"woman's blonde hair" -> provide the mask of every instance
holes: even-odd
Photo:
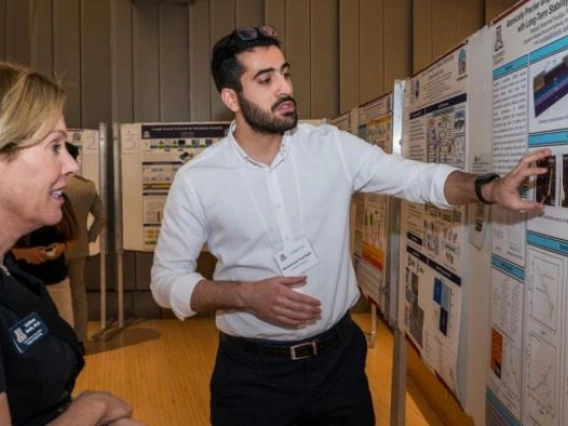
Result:
[[[62,115],[65,101],[65,94],[61,86],[42,74],[21,66],[0,61],[0,156],[11,157],[18,149],[34,145],[40,142],[48,135]]]

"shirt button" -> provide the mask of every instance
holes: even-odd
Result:
[[[278,210],[281,210],[282,207],[281,204],[277,204],[276,207]]]
[[[290,237],[288,236],[286,236],[285,239],[285,241],[290,241]]]

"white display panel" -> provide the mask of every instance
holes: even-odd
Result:
[[[175,173],[183,164],[193,158],[227,134],[229,123],[135,123],[120,125],[121,178],[122,184],[123,247],[125,250],[146,251],[153,251],[158,239],[164,204]]]
[[[458,358],[462,312],[463,285],[466,274],[467,242],[465,230],[465,208],[459,207],[452,210],[442,210],[433,206],[403,202],[401,207],[400,284],[406,288],[404,305],[406,334],[419,351],[424,362],[441,377],[454,394],[458,395]],[[467,141],[469,121],[468,112],[468,44],[463,43],[411,79],[407,85],[403,122],[403,155],[414,160],[450,164],[463,170],[469,165],[467,154]]]
[[[79,148],[79,156],[77,160],[79,167],[79,174],[92,181],[95,185],[97,191],[100,195],[100,163],[101,159],[100,144],[100,136],[98,130],[82,129],[68,129],[67,142],[71,143]],[[89,244],[89,256],[100,254],[100,241],[98,236],[95,241]],[[90,214],[88,218],[87,226],[90,227],[94,219]]]
[[[389,212],[390,204],[388,196],[382,195],[361,193],[356,196],[355,207],[355,219],[354,264],[358,282],[365,296],[375,303],[384,315],[388,317],[389,307],[389,292],[387,278],[387,258],[389,247],[390,232],[389,223]],[[378,146],[387,153],[392,153],[392,95],[388,94],[359,107],[359,115],[358,136],[370,144]]]
[[[568,248],[568,203],[566,199],[568,160],[568,9],[565,1],[532,0],[521,2],[498,18],[491,26],[493,50],[493,154],[495,172],[502,174],[509,172],[524,154],[540,148],[550,148],[552,155],[537,164],[548,170],[544,175],[530,180],[524,194],[527,198],[545,204],[544,215],[528,216],[497,209],[493,210],[492,345],[492,364],[488,385],[488,425],[565,425],[568,421],[568,385],[565,359],[568,348],[566,324]],[[505,326],[503,318],[510,318],[509,327]]]

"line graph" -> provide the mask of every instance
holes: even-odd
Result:
[[[543,338],[536,334],[532,333],[528,335],[527,355],[528,353],[527,368],[527,398],[529,403],[526,405],[527,409],[527,415],[535,422],[532,424],[552,424],[557,412],[556,403],[557,381],[556,353],[557,349]]]
[[[510,343],[506,343],[504,350],[504,359],[505,359],[502,376],[504,384],[511,393],[516,399],[520,398],[521,386],[521,368],[520,366],[521,362],[520,351]]]
[[[552,331],[557,331],[557,302],[559,299],[559,284],[563,275],[561,260],[556,261],[556,257],[548,256],[545,258],[538,253],[530,251],[529,256],[530,264],[530,269],[528,277],[529,301],[529,311],[531,316],[540,323]]]

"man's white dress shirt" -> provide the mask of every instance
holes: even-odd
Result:
[[[304,123],[284,135],[280,151],[270,166],[256,162],[247,156],[233,137],[235,122],[228,135],[178,170],[168,195],[159,239],[154,256],[151,287],[154,298],[160,306],[171,308],[178,318],[183,319],[196,314],[189,306],[194,287],[204,278],[196,270],[196,261],[204,244],[218,260],[213,279],[223,281],[254,281],[283,275],[274,255],[282,251],[285,243],[307,237],[319,262],[303,274],[307,276],[307,283],[297,290],[321,300],[321,319],[307,326],[286,328],[264,322],[248,312],[235,310],[217,311],[216,323],[220,330],[231,335],[284,341],[303,339],[324,331],[337,322],[358,299],[359,293],[349,250],[349,215],[351,194],[356,191],[384,193],[416,202],[430,202],[442,207],[448,207],[443,190],[446,177],[456,169],[446,165],[420,163],[390,154],[330,125],[315,126]]]

